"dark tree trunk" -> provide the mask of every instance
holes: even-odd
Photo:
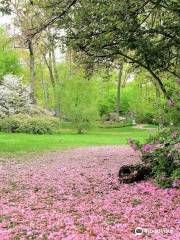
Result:
[[[34,53],[33,49],[32,40],[28,40],[28,45],[30,60],[30,68],[31,84],[31,91],[33,103],[36,103],[35,94],[35,62]]]
[[[171,97],[170,96],[166,90],[166,89],[162,81],[159,77],[160,76],[158,76],[148,67],[146,68],[149,72],[154,78],[157,82],[160,88],[164,95],[168,100],[172,101]]]
[[[120,67],[118,75],[117,89],[116,104],[116,112],[119,116],[121,109],[120,103],[121,97],[121,92],[122,78],[123,68],[123,64],[121,64]]]

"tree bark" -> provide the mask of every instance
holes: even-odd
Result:
[[[43,91],[45,106],[45,108],[48,109],[49,97],[48,89],[46,85],[46,83],[44,79],[44,75],[42,65],[41,68],[41,83]]]
[[[162,81],[151,69],[147,67],[148,68],[146,68],[149,72],[154,78],[158,83],[160,88],[164,95],[167,99],[172,101],[171,97],[170,96],[166,90],[164,85],[163,85]]]
[[[121,110],[121,106],[120,102],[121,98],[121,90],[122,78],[123,68],[123,64],[120,64],[120,67],[118,75],[117,90],[116,105],[116,112],[119,116]]]
[[[34,52],[33,47],[32,40],[29,39],[28,41],[28,45],[30,60],[30,70],[31,86],[31,91],[33,103],[36,103],[35,94],[35,63]]]
[[[56,83],[60,82],[59,81],[59,77],[57,67],[55,54],[55,50],[53,49],[51,49],[52,64],[53,68],[54,75]]]
[[[51,55],[49,52],[49,63],[45,55],[44,53],[43,55],[45,63],[47,66],[49,71],[49,75],[50,79],[53,89],[55,89],[55,82],[53,74],[52,63],[51,59]]]

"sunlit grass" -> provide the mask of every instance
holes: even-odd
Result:
[[[131,127],[124,127],[122,128],[94,129],[84,134],[80,135],[69,129],[65,130],[64,128],[59,134],[49,135],[40,135],[22,134],[0,133],[0,155],[11,155],[31,153],[37,153],[45,151],[62,149],[75,147],[86,146],[111,145],[122,145],[127,144],[128,138],[132,138],[144,142],[149,135],[149,130],[141,129],[135,129]]]

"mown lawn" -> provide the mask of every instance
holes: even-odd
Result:
[[[55,150],[68,148],[75,147],[85,146],[108,145],[116,145],[121,144],[119,145],[127,144],[128,138],[133,138],[141,141],[142,143],[149,136],[151,130],[135,129],[131,127],[125,127],[121,128],[112,128],[104,129],[100,128],[92,130],[85,134],[79,135],[71,130],[63,130],[59,134],[49,135],[38,135],[22,134],[0,133],[0,156],[8,155],[7,156],[11,155],[31,153],[37,153],[50,150]]]

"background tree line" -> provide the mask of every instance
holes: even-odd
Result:
[[[179,41],[179,14],[180,6],[179,1],[152,0],[142,1],[93,1],[79,0],[69,1],[63,0],[59,1],[17,0],[7,1],[1,1],[0,9],[3,14],[12,14],[12,21],[17,33],[9,35],[1,30],[0,60],[1,64],[1,77],[8,73],[23,75],[25,83],[31,85],[31,94],[34,104],[38,104],[51,111],[54,115],[66,120],[80,123],[84,127],[90,126],[92,122],[99,119],[106,120],[119,120],[118,116],[125,118],[127,123],[135,119],[139,123],[177,124],[179,120]],[[63,61],[57,61],[60,52],[64,54]],[[115,112],[116,116],[108,115]]]

